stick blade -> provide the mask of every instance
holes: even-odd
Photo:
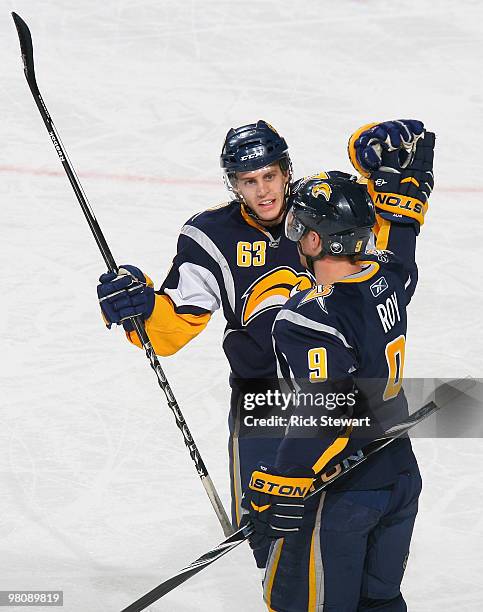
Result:
[[[12,11],[12,17],[16,27],[19,39],[23,64],[24,64],[24,69],[25,75],[29,84],[34,85],[36,81],[34,68],[33,47],[31,33],[25,21],[16,13]]]

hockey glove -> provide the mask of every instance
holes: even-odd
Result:
[[[126,331],[133,331],[134,327],[130,317],[137,316],[142,316],[144,320],[150,316],[154,308],[155,296],[152,281],[137,268],[129,265],[122,265],[117,275],[113,272],[102,274],[99,279],[100,283],[97,287],[98,298],[106,325],[110,328],[113,323],[122,325]]]
[[[251,522],[255,531],[250,538],[250,546],[254,549],[262,548],[268,541],[284,537],[299,531],[302,524],[304,513],[304,497],[309,491],[313,482],[313,474],[307,477],[307,470],[303,470],[304,476],[296,476],[297,470],[293,470],[293,474],[282,475],[274,468],[261,464],[252,474],[249,486],[243,495],[242,507],[249,512],[244,516],[242,523]],[[299,469],[298,474],[303,472]]]
[[[358,129],[350,138],[348,146],[349,157],[356,170],[365,177],[369,177],[371,172],[380,168],[383,163],[382,157],[384,152],[390,153],[397,151],[398,165],[403,169],[409,166],[413,158],[418,140],[423,136],[424,126],[422,122],[415,120],[397,120],[365,125]]]
[[[433,167],[433,162],[435,139],[434,133],[425,131],[418,139],[413,157],[409,164],[401,166],[397,151],[382,153],[382,164],[379,169],[371,173],[367,187],[369,193],[378,212],[383,218],[404,223],[413,223],[417,221],[419,225],[423,225],[425,216],[428,206],[428,200],[434,186]]]

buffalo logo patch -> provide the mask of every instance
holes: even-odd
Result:
[[[313,283],[310,277],[305,273],[298,273],[289,267],[279,267],[258,278],[245,292],[242,297],[244,301],[242,313],[242,323],[245,327],[255,318],[264,312],[270,309],[282,307],[289,298],[299,291],[303,291],[312,287]]]

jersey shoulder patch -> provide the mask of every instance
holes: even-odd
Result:
[[[406,286],[410,273],[407,264],[398,256],[392,252],[387,250],[379,250],[375,249],[367,252],[365,259],[375,261],[379,264],[379,268],[378,272],[371,281],[370,288],[372,295],[377,298],[387,287],[387,281],[390,280],[383,275],[394,275],[399,278],[400,282]]]
[[[381,264],[381,266],[388,265],[399,265],[403,266],[404,262],[393,252],[388,250],[370,249],[364,255],[364,261],[372,261],[377,262]]]
[[[313,306],[319,307],[318,308],[327,315],[329,311],[326,301],[334,292],[334,285],[317,285],[312,288],[301,293],[305,295],[301,295],[295,310],[299,310],[307,304],[312,303],[311,310]]]
[[[295,317],[289,316],[288,319],[309,319],[322,322],[326,324],[335,324],[335,316],[337,309],[331,302],[331,297],[334,297],[336,287],[332,285],[316,285],[309,289],[299,291],[292,296],[284,305],[282,311],[290,311],[295,313]],[[281,316],[286,319],[286,314]]]

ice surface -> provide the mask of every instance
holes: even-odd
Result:
[[[127,345],[118,329],[107,333],[99,317],[94,285],[104,266],[23,78],[16,32],[9,11],[16,10],[32,29],[38,81],[46,102],[118,262],[137,264],[159,284],[169,266],[180,225],[193,213],[225,199],[217,160],[226,129],[262,117],[275,125],[289,141],[296,175],[334,168],[349,170],[345,147],[350,132],[364,122],[401,117],[418,117],[437,133],[436,187],[418,247],[420,283],[410,310],[407,376],[482,376],[483,367],[481,267],[483,231],[481,155],[483,104],[481,73],[483,6],[476,0],[337,1],[246,0],[242,2],[153,0],[131,1],[3,0],[0,18],[1,89],[0,208],[2,287],[0,330],[2,340],[0,456],[0,589],[63,589],[68,612],[117,611],[222,539],[220,530],[143,353]],[[479,440],[419,440],[414,441],[425,483],[404,589],[411,612],[481,610],[482,534],[480,469],[482,445]],[[217,315],[205,332],[180,354],[162,363],[223,500],[228,503],[226,420],[228,409],[227,367],[220,345],[223,322]],[[242,546],[152,607],[151,611],[255,612],[262,609],[258,575],[247,546]]]

